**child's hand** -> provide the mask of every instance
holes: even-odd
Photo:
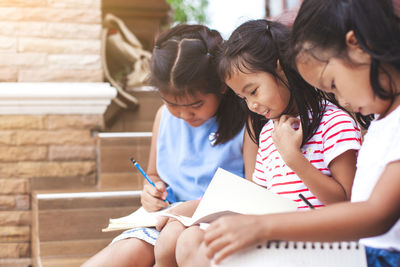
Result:
[[[159,216],[158,218],[157,216],[157,222],[156,226],[155,226],[158,231],[161,231],[168,222],[169,222],[170,218],[168,217],[163,216]]]
[[[251,245],[261,242],[260,226],[262,226],[262,222],[259,222],[258,216],[248,215],[235,215],[233,216],[224,216],[211,223],[209,227],[205,230],[204,241],[207,248],[207,255],[210,259],[214,259],[214,263],[218,263],[223,259],[231,254]]]
[[[191,201],[182,202],[177,205],[169,210],[168,213],[174,214],[180,216],[178,215],[182,215],[188,217],[192,216],[199,203],[199,200],[189,200]],[[157,218],[156,230],[160,231],[169,223],[173,221],[177,221],[176,219],[163,216],[161,216]]]
[[[144,186],[141,196],[141,202],[143,207],[148,211],[157,211],[167,206],[168,206],[168,202],[164,201],[167,195],[166,188],[166,184],[161,181],[159,181],[155,183],[156,187],[153,186],[147,183]]]
[[[290,117],[286,115],[282,115],[279,119],[274,121],[274,129],[272,133],[272,137],[275,145],[286,164],[290,166],[290,164],[293,160],[298,154],[293,152],[301,152],[300,148],[302,141],[303,134],[302,132],[301,123],[299,119],[294,117]]]

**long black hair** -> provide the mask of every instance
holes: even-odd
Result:
[[[223,40],[219,32],[208,28],[202,25],[194,25],[180,24],[160,34],[156,40],[152,58],[151,71],[151,83],[163,94],[169,94],[178,98],[183,96],[192,95],[199,93],[206,94],[211,93],[217,95],[220,99],[220,103],[215,116],[218,123],[218,129],[215,144],[224,143],[230,140],[239,133],[245,124],[246,120],[245,114],[241,111],[240,100],[232,91],[226,90],[224,85],[217,74],[217,69],[216,54]]]
[[[301,52],[309,53],[315,58],[323,61],[328,60],[316,55],[319,51],[330,52],[328,56],[343,58],[348,60],[352,63],[348,57],[345,37],[347,32],[353,30],[356,38],[361,48],[371,56],[370,81],[372,87],[375,95],[384,100],[393,100],[398,94],[393,86],[393,82],[387,70],[383,67],[381,63],[388,63],[400,72],[400,20],[394,11],[392,0],[325,0],[322,2],[319,0],[305,0],[300,7],[298,14],[293,25],[293,32],[291,41],[293,48],[294,58]],[[390,85],[389,90],[384,90],[379,81],[379,72],[381,71],[386,74],[390,81]],[[357,118],[365,119],[368,125],[370,116],[362,116],[357,113]]]
[[[290,47],[290,32],[289,28],[281,23],[261,19],[246,22],[237,28],[232,34],[229,39],[223,46],[220,55],[218,71],[221,77],[225,80],[230,77],[237,70],[244,72],[265,72],[269,73],[279,80],[284,83],[290,92],[290,99],[288,105],[282,114],[289,114],[293,115],[293,108],[295,107],[300,117],[303,133],[302,146],[314,135],[320,124],[325,108],[328,99],[327,95],[308,84],[298,73],[293,66],[289,51]],[[263,126],[267,121],[264,117],[253,112],[245,105],[245,109],[251,118],[251,123],[246,124],[247,130],[254,141],[259,142],[259,135]],[[286,77],[287,81],[277,74],[278,61]],[[340,107],[336,100],[330,96],[329,100]],[[312,119],[310,121],[309,114],[311,114]]]

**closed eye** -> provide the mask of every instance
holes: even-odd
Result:
[[[335,90],[336,88],[335,82],[332,80],[331,85],[331,90]]]
[[[257,92],[258,88],[257,88],[252,91],[250,93],[251,96],[255,95]]]
[[[196,104],[191,106],[192,108],[197,109],[201,108],[203,106],[203,102]]]

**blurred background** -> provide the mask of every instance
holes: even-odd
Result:
[[[173,19],[175,23],[179,22],[202,23],[221,32],[224,38],[228,38],[231,32],[242,23],[250,19],[271,18],[275,18],[289,11],[297,8],[301,0],[258,0],[240,1],[218,0],[202,0],[198,1],[192,0],[167,0],[175,10],[173,10]],[[186,6],[186,8],[182,9],[181,8]],[[183,12],[187,15],[182,15]]]
[[[207,25],[220,31],[224,38],[228,38],[230,34],[237,26],[250,19],[275,18],[282,16],[283,13],[286,13],[297,8],[299,4],[300,0],[256,0],[240,1],[218,0],[209,0],[208,6],[205,11],[207,21]]]

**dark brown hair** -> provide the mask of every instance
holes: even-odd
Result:
[[[398,95],[391,81],[389,91],[383,89],[380,83],[379,74],[381,71],[387,75],[392,82],[392,80],[389,74],[382,65],[382,63],[388,63],[400,72],[400,18],[395,14],[391,0],[325,0],[322,2],[319,0],[305,0],[302,4],[293,26],[292,42],[294,58],[301,52],[308,53],[318,60],[327,62],[328,58],[324,58],[317,54],[319,51],[330,52],[328,56],[342,58],[350,61],[347,54],[347,47],[345,37],[348,31],[353,30],[356,38],[361,48],[371,56],[370,81],[374,94],[380,98],[392,100]],[[366,119],[366,127],[372,117],[358,115],[357,118]],[[309,47],[305,49],[304,43],[307,43]]]
[[[151,83],[163,94],[173,95],[178,98],[187,95],[193,95],[197,93],[206,94],[211,93],[217,95],[221,100],[216,115],[218,126],[217,136],[215,144],[227,142],[234,137],[241,131],[245,124],[246,116],[242,111],[240,107],[240,99],[231,91],[227,90],[217,73],[216,55],[223,40],[219,32],[200,25],[194,25],[180,24],[160,34],[156,40],[153,55],[151,69]]]
[[[239,26],[232,34],[229,39],[223,46],[222,52],[220,56],[218,72],[224,80],[232,75],[234,71],[240,71],[244,73],[266,72],[272,75],[278,80],[285,84],[290,92],[290,99],[288,105],[281,115],[288,114],[292,114],[295,106],[300,117],[303,134],[302,146],[314,135],[320,124],[325,108],[325,104],[329,101],[340,107],[337,101],[331,96],[329,96],[309,85],[299,74],[293,66],[289,51],[290,49],[290,29],[281,23],[261,19],[246,22]],[[249,110],[246,104],[245,108],[246,112],[251,117],[251,124],[246,124],[246,128],[253,140],[259,142],[259,135],[263,126],[267,121],[264,117]],[[283,71],[287,81],[277,74],[278,61]],[[311,113],[312,120],[308,119]]]

